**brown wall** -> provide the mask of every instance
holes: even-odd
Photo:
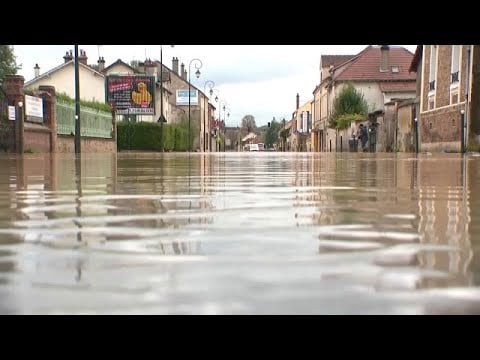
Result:
[[[437,53],[438,59],[437,63],[436,90],[436,101],[435,108],[446,106],[450,104],[450,99],[451,69],[451,57],[452,49],[451,45],[440,45]]]
[[[460,150],[461,134],[461,109],[464,109],[464,104],[461,104],[432,111],[421,115],[420,123],[421,145],[422,151],[435,151],[441,148],[441,149],[449,151],[456,151]],[[436,145],[432,143],[437,143]]]
[[[50,130],[44,127],[30,128],[30,124],[26,123],[24,133],[24,152],[45,153],[50,153]]]
[[[397,126],[398,126],[396,138],[396,147],[398,151],[403,152],[415,152],[415,135],[414,130],[412,126],[414,124],[414,120],[412,116],[414,104],[414,102],[402,105],[399,104],[397,112]]]
[[[81,149],[82,153],[114,153],[117,151],[116,144],[115,140],[108,139],[86,138],[81,138]],[[74,153],[74,136],[67,136],[59,135],[57,138],[57,143],[56,152],[61,153]]]

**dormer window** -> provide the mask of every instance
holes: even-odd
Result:
[[[399,66],[392,66],[391,69],[392,73],[399,73],[400,69],[399,70]]]

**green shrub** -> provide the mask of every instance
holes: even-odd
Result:
[[[188,151],[188,126],[186,129],[185,124],[163,124],[144,122],[119,122],[117,125],[117,148],[119,151],[124,150],[142,150],[161,151],[161,146],[162,132],[163,130],[164,151]]]
[[[336,118],[336,129],[342,130],[343,129],[347,129],[350,125],[352,121],[362,120],[365,119],[365,115],[361,114],[342,114]]]
[[[105,103],[89,101],[80,100],[80,105],[84,106],[98,110],[109,112],[111,112],[111,108],[109,104]],[[58,100],[72,104],[75,104],[75,100],[71,98],[65,93],[58,93],[56,94],[57,100]]]

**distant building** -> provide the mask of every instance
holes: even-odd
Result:
[[[350,83],[363,95],[368,104],[370,113],[384,112],[384,104],[389,102],[393,99],[407,99],[415,97],[415,74],[408,72],[413,57],[412,53],[402,47],[384,45],[382,46],[369,46],[355,56],[348,55],[343,58],[337,55],[330,58],[321,56],[321,81],[314,91],[314,108],[315,112],[314,131],[319,133],[314,138],[317,142],[312,147],[321,151],[337,151],[337,148],[348,148],[348,136],[340,137],[337,130],[329,128],[328,120],[333,110],[333,103],[345,84]],[[352,134],[355,130],[355,124],[352,124]]]

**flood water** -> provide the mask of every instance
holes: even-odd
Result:
[[[480,156],[455,154],[285,153],[120,153],[116,155],[86,154],[76,161],[74,155],[0,155],[0,314],[472,314],[480,312]]]

